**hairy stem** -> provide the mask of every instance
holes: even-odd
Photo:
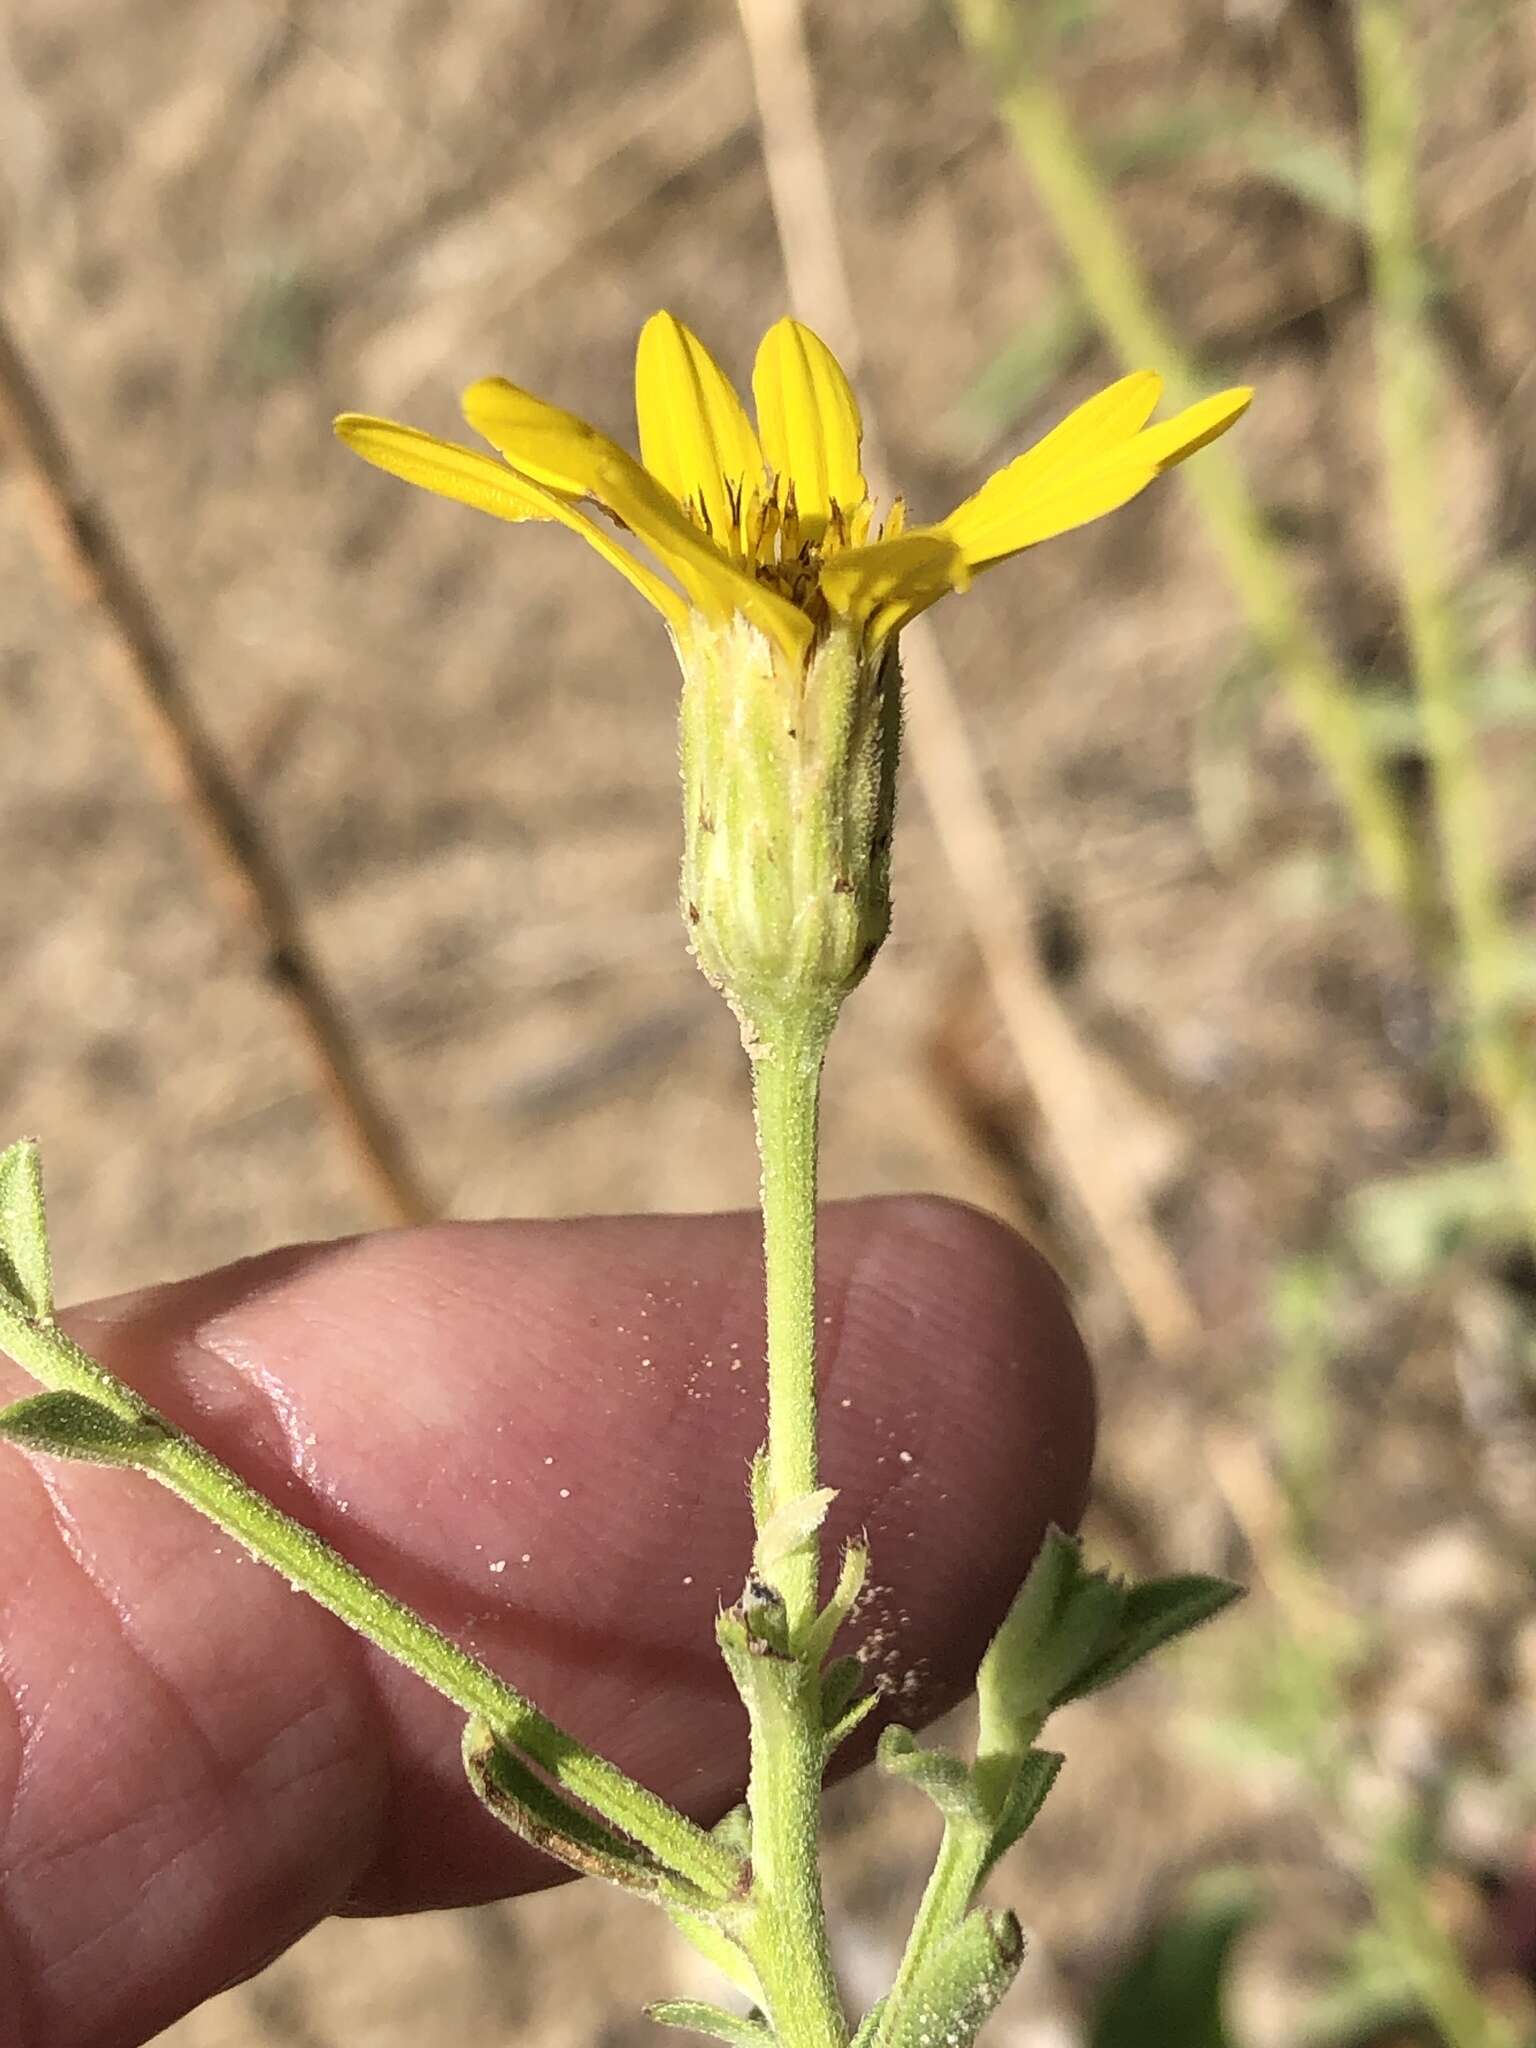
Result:
[[[816,1181],[819,1092],[827,1032],[815,1025],[805,1032],[785,1030],[759,1051],[753,1061],[754,1099],[760,1160],[766,1291],[768,1409],[766,1506],[770,1513],[815,1491],[818,1482],[815,1292],[816,1284]],[[816,1613],[821,1543],[814,1531],[788,1555],[775,1578],[787,1608],[792,1644],[801,1642]]]
[[[786,1607],[787,1651],[781,1656],[760,1656],[745,1690],[750,1713],[752,1755],[749,1800],[753,1823],[753,1935],[750,1945],[781,2048],[839,2048],[848,2036],[830,1960],[820,1876],[819,1847],[823,1752],[819,1672],[806,1644],[817,1613],[821,1541],[814,1529],[774,1566],[773,1578]],[[828,1028],[820,1023],[774,1033],[754,1056],[754,1097],[762,1176],[768,1359],[768,1433],[760,1528],[774,1512],[816,1490],[818,1478],[816,1356],[816,1165],[819,1088]]]

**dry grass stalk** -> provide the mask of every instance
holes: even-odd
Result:
[[[0,322],[0,431],[32,504],[37,543],[64,592],[94,623],[106,658],[105,667],[127,708],[150,765],[195,841],[218,893],[253,942],[256,966],[301,1040],[338,1130],[382,1211],[394,1221],[424,1221],[434,1210],[395,1124],[370,1087],[358,1047],[309,945],[296,902],[265,841],[259,819],[243,798],[197,714],[151,599],[137,577],[112,526],[82,491],[40,385],[5,325]]]

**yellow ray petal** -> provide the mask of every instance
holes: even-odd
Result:
[[[1131,447],[1155,458],[1160,474],[1218,438],[1246,412],[1254,395],[1251,387],[1234,387],[1195,403],[1171,419],[1149,427],[1137,436]]]
[[[966,588],[970,575],[962,550],[942,533],[915,531],[897,538],[839,552],[822,567],[819,586],[832,612],[857,623],[875,625],[878,638],[899,627],[951,590]]]
[[[1168,421],[1107,443],[1102,433],[1094,438],[1086,460],[1071,457],[1040,467],[1031,463],[1045,442],[997,474],[938,527],[962,548],[971,568],[982,568],[1032,545],[1079,527],[1125,504],[1164,471],[1219,436],[1246,410],[1253,393],[1237,388],[1202,401]]]
[[[1079,406],[1045,436],[986,481],[982,488],[950,514],[944,526],[959,541],[973,524],[980,529],[996,517],[1000,506],[1016,506],[1028,492],[1051,485],[1065,468],[1093,460],[1132,439],[1149,418],[1161,394],[1162,380],[1152,371],[1140,371],[1128,375]]]
[[[472,386],[463,394],[463,409],[470,424],[499,450],[517,472],[569,498],[590,498],[635,534],[678,579],[698,608],[717,618],[739,613],[775,640],[794,661],[802,659],[813,635],[810,620],[736,564],[689,519],[675,499],[633,457],[590,425],[500,379],[491,377]]]
[[[743,497],[760,486],[764,463],[757,435],[733,386],[705,346],[668,312],[654,313],[641,330],[636,357],[636,408],[642,464],[681,502],[691,501],[702,512],[714,537],[723,543],[732,532]]]
[[[676,628],[686,620],[687,607],[681,597],[588,516],[553,493],[518,476],[502,462],[403,425],[358,414],[343,414],[333,423],[336,434],[352,450],[377,467],[414,484],[514,523],[530,520],[556,521],[577,532],[618,571]]]
[[[855,396],[835,356],[812,330],[786,317],[769,330],[758,349],[753,375],[753,389],[763,450],[770,467],[793,486],[803,535],[819,540],[834,501],[849,513],[868,497],[860,463],[862,422]]]

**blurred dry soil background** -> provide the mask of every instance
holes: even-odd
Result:
[[[365,472],[331,442],[329,416],[351,406],[454,432],[458,387],[497,371],[629,437],[632,342],[648,311],[670,306],[739,374],[786,297],[748,60],[734,12],[696,0],[222,2],[13,0],[0,19],[2,302],[98,514],[119,533],[198,709],[299,903],[313,950],[431,1198],[453,1216],[747,1206],[755,1194],[742,1062],[729,1021],[685,956],[676,919],[675,683],[667,641],[630,592],[562,531],[504,528]],[[896,935],[833,1051],[826,1121],[827,1192],[933,1188],[984,1203],[1043,1233],[1070,1276],[1103,1373],[1104,1455],[1092,1540],[1123,1566],[1264,1574],[1275,1385],[1302,1373],[1347,1486],[1328,1489],[1319,1539],[1341,1604],[1386,1621],[1361,1699],[1380,1757],[1433,1755],[1460,1803],[1443,1882],[1462,1903],[1518,1862],[1531,1802],[1511,1760],[1531,1743],[1529,1422],[1517,1398],[1533,1275],[1515,1256],[1361,1246],[1361,1188],[1483,1156],[1487,1140],[1447,1049],[1451,1021],[1394,924],[1350,879],[1338,811],[1272,679],[1254,673],[1234,602],[1180,485],[988,578],[935,622],[1017,882],[1017,929],[1115,1114],[1116,1145],[1078,1168],[1144,1202],[1201,1329],[1170,1351],[1128,1312],[1116,1261],[1040,1133],[1049,1060],[1027,1077],[1005,1039],[928,815],[911,790],[899,834]],[[79,1298],[382,1220],[259,954],[217,890],[145,743],[103,630],[49,571],[45,522],[0,448],[0,873],[4,1131],[43,1134],[63,1290]],[[930,0],[815,5],[809,39],[872,402],[916,517],[935,516],[1118,367],[1088,328],[1050,342],[1047,378],[996,369],[1062,302],[1063,264],[976,71]],[[1074,2041],[1090,1988],[1152,1908],[1209,1861],[1257,1865],[1281,1903],[1239,1985],[1249,2043],[1289,2042],[1328,1925],[1359,1908],[1347,1857],[1283,1765],[1209,1742],[1269,1609],[1068,1717],[1069,1771],[1009,1876],[1037,1946],[993,2039],[1039,2048]],[[1120,194],[1133,241],[1184,338],[1217,380],[1259,386],[1240,451],[1350,671],[1388,683],[1404,666],[1378,501],[1366,299],[1357,230],[1221,137],[1195,151],[1146,150]],[[179,2048],[418,2048],[649,2040],[637,2003],[696,1977],[637,1909],[580,1886],[515,1907],[393,1925],[334,1924],[163,2038]],[[1529,665],[1536,389],[1532,386],[1536,41],[1524,10],[1481,8],[1437,87],[1424,149],[1456,387],[1444,537],[1477,594],[1483,647]],[[1086,125],[1110,137],[1198,102],[1258,111],[1348,163],[1353,121],[1345,10],[1273,0],[1105,0],[1064,44],[1062,80]],[[862,1999],[888,1970],[930,1830],[908,1795],[856,1785],[834,1799],[842,1967]],[[1521,914],[1536,893],[1531,728],[1507,728],[1488,753]]]

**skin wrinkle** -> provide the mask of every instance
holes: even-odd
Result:
[[[398,1771],[385,1738],[387,1714],[378,1684],[375,1654],[363,1640],[333,1616],[311,1606],[310,1617],[327,1634],[332,1690],[341,1663],[348,1673],[346,1710],[336,1717],[338,1726],[358,1730],[358,1740],[325,1764],[317,1763],[309,1775],[331,1768],[366,1766],[375,1782],[368,1808],[370,1819],[367,1848],[337,1887],[333,1909],[343,1909],[347,1898],[366,1883],[388,1831],[388,1818],[398,1805]],[[308,1453],[299,1412],[273,1396],[272,1383],[259,1361],[235,1345],[213,1342],[209,1324],[200,1321],[181,1349],[211,1365],[217,1378],[231,1379],[243,1389],[242,1407],[261,1414],[287,1448],[291,1475],[322,1501],[331,1498]],[[271,1290],[257,1283],[213,1320],[214,1331],[251,1303],[260,1303]],[[231,1782],[254,1776],[266,1751],[242,1763]],[[279,1732],[284,1737],[303,1723],[289,1721]],[[252,1559],[252,1569],[271,1574],[271,1567]],[[350,1237],[339,1244],[346,1251],[361,1240]],[[313,1704],[304,1720],[323,1710]]]
[[[127,1612],[90,1568],[69,1512],[59,1496],[55,1476],[46,1472],[42,1476],[58,1540],[80,1578],[110,1614],[123,1643],[149,1690],[163,1702],[178,1730],[191,1732],[209,1778],[222,1793],[230,1779],[188,1704],[163,1677],[129,1625]],[[140,1832],[162,1813],[185,1803],[196,1811],[200,1803],[197,1788],[183,1788],[172,1794],[147,1798],[135,1813],[91,1839],[90,1846],[101,1856],[121,1835]],[[104,1939],[114,1938],[115,1930],[105,1926],[48,1959],[37,1978],[39,1993],[57,1976]],[[137,1895],[141,1899],[152,1885],[174,1875],[176,1868],[198,1852],[218,1823],[211,1820],[148,1878]],[[21,1866],[33,1880],[45,1875],[62,1856],[76,1856],[87,1844],[73,1841],[53,1855]],[[220,1799],[216,1809],[222,1818],[225,1803]]]
[[[110,1616],[114,1631],[132,1659],[145,1694],[152,1694],[177,1738],[190,1738],[201,1760],[202,1775],[215,1790],[212,1800],[196,1782],[160,1799],[147,1795],[134,1813],[89,1842],[72,1842],[52,1856],[0,1866],[0,1934],[7,1948],[35,1956],[38,1944],[24,1933],[6,1895],[21,1875],[35,1885],[62,1856],[78,1855],[87,1845],[101,1857],[121,1835],[137,1834],[177,1807],[208,1816],[142,1881],[132,1903],[139,1906],[155,1891],[175,1892],[181,1869],[198,1864],[211,1838],[224,1837],[227,1868],[247,1838],[229,1823],[241,1809],[240,1787],[258,1779],[271,1747],[322,1715],[340,1727],[371,1727],[372,1735],[287,1776],[282,1788],[290,1794],[307,1779],[354,1767],[371,1753],[377,1789],[372,1800],[352,1804],[370,1815],[366,1842],[348,1870],[337,1873],[329,1910],[340,1909],[379,1856],[389,1805],[385,1790],[393,1778],[382,1734],[383,1709],[366,1667],[366,1646],[339,1623],[334,1624],[352,1680],[345,1714],[338,1716],[330,1699],[313,1700],[300,1716],[283,1721],[268,1745],[232,1764],[219,1754],[191,1702],[161,1670],[133,1624],[133,1607],[93,1560],[65,1497],[65,1474],[42,1467],[33,1475],[46,1501],[56,1543],[94,1599]],[[100,1926],[26,1970],[16,1968],[14,1982],[30,1986],[29,2009],[34,2017],[46,2010],[48,1987],[62,1977],[68,1980],[98,1947],[118,1939],[116,1927]],[[16,1823],[25,1774],[26,1739],[7,1825]],[[261,1879],[260,1857],[252,1853],[242,1878]],[[333,1645],[327,1675],[332,1692],[338,1669]],[[47,1716],[39,1716],[32,1731],[34,1741]],[[7,1691],[20,1720],[19,1704],[8,1686]]]
[[[139,1907],[156,1892],[175,1894],[181,1869],[198,1864],[210,1839],[223,1839],[227,1869],[245,1836],[229,1822],[239,1803],[233,1795],[240,1784],[257,1776],[268,1749],[263,1749],[231,1771],[224,1767],[177,1688],[164,1679],[124,1625],[119,1608],[90,1572],[57,1518],[61,1542],[84,1579],[118,1624],[126,1646],[151,1687],[175,1709],[176,1726],[192,1730],[204,1755],[209,1777],[223,1796],[209,1803],[194,1786],[160,1800],[146,1798],[135,1813],[94,1839],[90,1846],[99,1857],[121,1836],[142,1829],[162,1813],[185,1804],[195,1815],[206,1808],[208,1817],[144,1877],[131,1902]],[[110,1923],[85,1932],[80,1939],[51,1954],[28,1974],[17,1971],[16,1982],[30,1985],[29,2007],[34,2015],[45,2010],[50,1983],[76,1975],[93,1950],[118,1941],[118,1928]],[[369,1803],[373,1817],[367,1849],[350,1873],[338,1874],[328,1906],[322,1903],[313,1917],[317,1920],[328,1910],[339,1910],[377,1857],[387,1808],[381,1795]],[[329,1774],[348,1759],[331,1756],[318,1759],[285,1780],[283,1789],[290,1793],[309,1779]],[[0,1870],[0,1936],[21,1932],[13,1916],[4,1910],[5,1892],[14,1873],[9,1866]],[[296,1721],[286,1722],[277,1734],[284,1738],[328,1710],[324,1701],[316,1701]],[[54,1858],[17,1867],[32,1879],[46,1874]],[[67,2035],[38,2034],[39,2042],[65,2041]],[[252,1862],[250,1876],[261,1877],[260,1862]],[[86,1845],[77,1842],[65,1853],[76,1854]],[[250,1971],[241,1971],[231,1981],[241,1981]],[[35,1954],[37,1943],[26,1942],[28,1951]],[[26,2048],[30,2033],[14,2048]],[[373,1753],[383,1755],[382,1742]]]
[[[0,2005],[0,2018],[7,2026],[15,2048],[34,2048],[37,1975],[25,1966],[34,1949],[15,1924],[7,1905],[12,1873],[8,1860],[0,1860],[0,1984],[12,2003],[9,2011]],[[43,1718],[29,1712],[23,1702],[21,1682],[11,1657],[0,1648],[0,1688],[10,1710],[9,1718],[15,1731],[14,1766],[8,1776],[0,1843],[8,1840],[17,1823],[26,1774],[28,1752]],[[34,1468],[26,1467],[29,1482],[42,1493],[41,1477]]]
[[[834,1325],[829,1328],[830,1343],[825,1354],[830,1364],[825,1372],[821,1398],[823,1405],[833,1397],[838,1365],[844,1355],[848,1331],[854,1325],[859,1297],[867,1289],[878,1300],[883,1290],[875,1283],[876,1271],[884,1266],[883,1240],[879,1233],[869,1231],[846,1269]],[[871,1549],[871,1573],[855,1607],[833,1647],[833,1655],[842,1654],[870,1638],[868,1626],[879,1598],[878,1567]],[[890,1497],[894,1477],[887,1472],[860,1501],[858,1530],[848,1532],[866,1536],[869,1524],[879,1522]],[[883,1692],[887,1690],[886,1676],[876,1658],[865,1665],[869,1685]],[[840,1544],[824,1562],[823,1579],[836,1570],[842,1552]],[[853,1750],[850,1756],[860,1756],[861,1750]]]
[[[664,1637],[616,1640],[607,1622],[586,1626],[572,1616],[543,1615],[509,1602],[466,1616],[463,1582],[404,1550],[397,1541],[352,1519],[341,1529],[327,1526],[337,1487],[299,1467],[294,1450],[303,1448],[302,1416],[271,1399],[270,1370],[241,1343],[218,1339],[234,1315],[221,1309],[210,1328],[202,1323],[182,1347],[209,1362],[220,1381],[234,1377],[243,1391],[239,1409],[221,1401],[216,1419],[219,1436],[237,1437],[287,1477],[297,1473],[310,1498],[300,1517],[352,1555],[369,1573],[473,1649],[476,1618],[502,1626],[515,1617],[522,1652],[558,1662],[566,1672],[611,1678],[624,1673],[642,1697],[662,1685],[708,1692],[719,1683],[718,1654],[706,1636],[685,1651]],[[536,1295],[537,1284],[508,1291],[501,1273],[476,1272],[413,1303],[419,1325],[430,1330],[448,1305],[495,1311],[503,1323],[517,1324],[523,1294]],[[409,1268],[396,1288],[388,1262],[373,1280],[397,1330],[402,1300],[412,1300]],[[384,1710],[369,1667],[377,1668],[377,1655],[336,1622],[382,1720]],[[410,1778],[394,1765],[387,1766],[388,1790],[381,1799],[380,1837],[388,1836],[388,1814],[403,1809],[402,1785],[410,1787]],[[623,1728],[611,1713],[600,1730],[571,1717],[572,1732],[609,1748],[622,1748]],[[273,1452],[270,1433],[231,1428],[248,1406],[270,1419],[288,1454],[278,1461]],[[367,1258],[378,1240],[352,1239],[322,1249],[341,1253],[338,1264],[360,1248]],[[413,1243],[412,1232],[381,1233],[385,1251]],[[265,1305],[263,1290],[252,1287],[234,1312]],[[372,1872],[365,1868],[353,1876],[348,1892],[364,1892]],[[516,1680],[516,1656],[495,1661]],[[259,1469],[248,1475],[269,1493],[276,1492]],[[180,1390],[190,1401],[197,1394],[182,1375]]]

